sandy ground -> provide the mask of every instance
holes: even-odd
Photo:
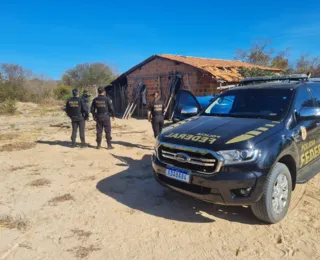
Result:
[[[22,115],[10,117],[0,117],[0,259],[149,259],[320,259],[320,174],[305,185],[299,185],[294,193],[290,213],[284,221],[275,225],[265,225],[256,220],[249,208],[216,206],[187,197],[161,187],[153,178],[150,157],[153,145],[151,128],[146,120],[116,120],[113,124],[113,138],[115,149],[111,151],[105,150],[70,148],[70,129],[62,127],[51,127],[49,125],[69,120],[60,113],[56,113],[54,109],[34,107],[30,106],[30,110],[24,110]],[[94,129],[87,132],[87,140],[90,144],[95,145]],[[93,128],[93,122],[89,122],[89,128]]]

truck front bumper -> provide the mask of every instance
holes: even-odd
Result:
[[[257,171],[243,171],[241,168],[238,172],[236,168],[229,168],[223,167],[220,172],[210,175],[208,175],[192,172],[190,178],[190,183],[186,183],[170,178],[166,176],[166,167],[167,165],[159,161],[155,155],[153,155],[152,162],[153,170],[155,179],[162,185],[174,190],[191,196],[201,200],[217,204],[228,205],[249,205],[259,201],[263,193],[263,188],[268,170],[256,172]]]

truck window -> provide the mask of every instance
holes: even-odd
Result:
[[[183,91],[179,94],[178,101],[177,111],[181,111],[182,108],[189,107],[198,107],[198,104],[194,97],[194,96],[187,92]]]
[[[295,105],[295,111],[299,113],[300,110],[304,107],[313,107],[314,105],[313,99],[312,98],[307,88],[301,87],[303,88],[299,88],[297,93]]]
[[[236,96],[229,96],[225,96],[221,98],[220,98],[214,102],[216,104],[211,108],[210,113],[215,114],[225,113],[229,113],[233,106],[234,101],[235,97]]]
[[[205,111],[204,115],[223,116],[250,118],[266,118],[272,120],[281,120],[287,114],[293,95],[294,90],[287,88],[259,88],[253,89],[236,89],[227,91],[219,96]]]
[[[317,106],[320,107],[320,86],[314,86],[310,87],[312,94],[313,97],[315,101]]]

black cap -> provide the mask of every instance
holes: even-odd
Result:
[[[106,90],[102,87],[99,87],[98,89],[98,93],[101,94]]]
[[[77,96],[79,93],[80,92],[76,89],[73,89],[72,92],[73,96]]]

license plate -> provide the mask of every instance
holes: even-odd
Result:
[[[190,182],[190,175],[188,171],[174,168],[172,167],[167,167],[166,170],[166,176],[173,179],[188,183]]]

